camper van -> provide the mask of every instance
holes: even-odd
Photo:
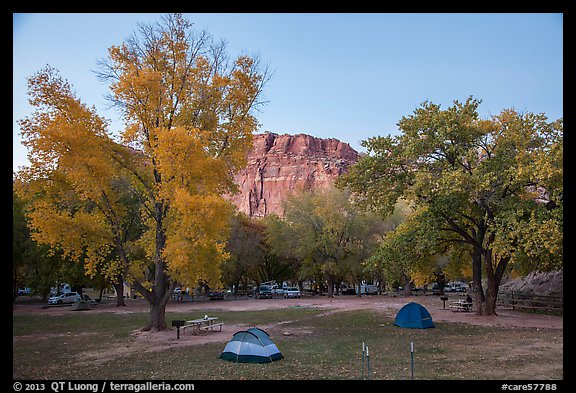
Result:
[[[367,284],[362,284],[360,288],[361,288],[361,294],[363,295],[365,294],[374,295],[378,293],[378,287],[377,285]]]
[[[465,292],[469,289],[468,283],[464,282],[449,282],[444,289],[445,292]]]
[[[67,283],[61,283],[56,286],[51,288],[50,290],[50,294],[51,296],[55,296],[66,292],[72,292],[71,285]]]

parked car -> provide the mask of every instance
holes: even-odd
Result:
[[[285,293],[285,288],[281,288],[276,285],[276,286],[273,287],[273,293],[277,295],[284,295]]]
[[[58,296],[54,296],[49,298],[48,303],[50,304],[54,304],[73,303],[82,300],[82,299],[81,295],[76,292],[66,292]]]
[[[340,293],[343,295],[356,295],[356,290],[354,286],[351,286],[347,284],[341,284],[340,287]]]
[[[295,287],[286,287],[284,293],[284,297],[289,298],[300,298],[301,296],[301,294],[299,288]]]
[[[27,287],[23,288],[18,289],[18,296],[30,295],[31,293],[31,289]]]
[[[257,298],[267,298],[272,299],[274,295],[274,293],[272,287],[268,285],[260,285],[258,289]]]
[[[450,284],[451,290],[455,292],[466,292],[468,289],[468,283],[462,282],[454,282]]]
[[[210,292],[209,293],[209,299],[212,300],[224,300],[224,292],[218,291],[212,291]]]
[[[468,289],[468,283],[462,282],[450,282],[444,287],[444,291],[447,292],[466,292]]]

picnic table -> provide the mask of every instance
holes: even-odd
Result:
[[[220,329],[217,331],[222,331],[222,327],[224,323],[220,322],[214,322],[218,320],[218,317],[212,317],[206,316],[202,318],[191,320],[187,320],[182,327],[183,331],[190,327],[193,335],[199,334],[203,331],[208,333],[208,330],[215,331],[214,328],[218,327]]]
[[[472,311],[472,307],[473,303],[472,302],[468,302],[464,300],[458,300],[449,305],[450,310],[454,312],[459,311],[466,312],[468,312]]]

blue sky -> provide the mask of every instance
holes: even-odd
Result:
[[[464,101],[471,95],[483,101],[478,110],[485,119],[507,108],[545,114],[552,120],[563,117],[563,14],[535,13],[449,13],[445,14],[351,13],[259,13],[249,14],[184,14],[199,30],[204,28],[216,39],[226,39],[231,58],[243,53],[258,54],[275,74],[263,93],[268,103],[258,115],[262,131],[293,134],[305,133],[324,138],[336,137],[362,152],[360,141],[376,135],[398,134],[397,123],[403,116],[410,115],[423,101],[428,100],[446,107],[454,100]],[[100,13],[13,14],[13,170],[27,164],[26,151],[21,145],[17,120],[31,114],[26,91],[26,79],[48,64],[58,69],[61,75],[71,83],[78,97],[111,121],[111,130],[116,131],[123,127],[115,109],[109,109],[104,97],[109,91],[95,76],[97,58],[105,58],[109,47],[123,42],[137,27],[137,23],[159,21],[162,14]]]

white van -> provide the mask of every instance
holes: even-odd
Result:
[[[378,286],[370,284],[362,284],[360,290],[361,288],[361,294],[363,295],[365,294],[374,295],[378,293]]]
[[[448,291],[453,292],[465,292],[469,289],[468,283],[464,282],[451,282],[447,284],[448,290]],[[445,286],[445,291],[447,291],[446,287]]]
[[[60,293],[70,292],[72,291],[71,288],[70,284],[66,283],[62,283],[58,286],[52,287],[50,290],[50,294],[51,296],[55,296]]]

